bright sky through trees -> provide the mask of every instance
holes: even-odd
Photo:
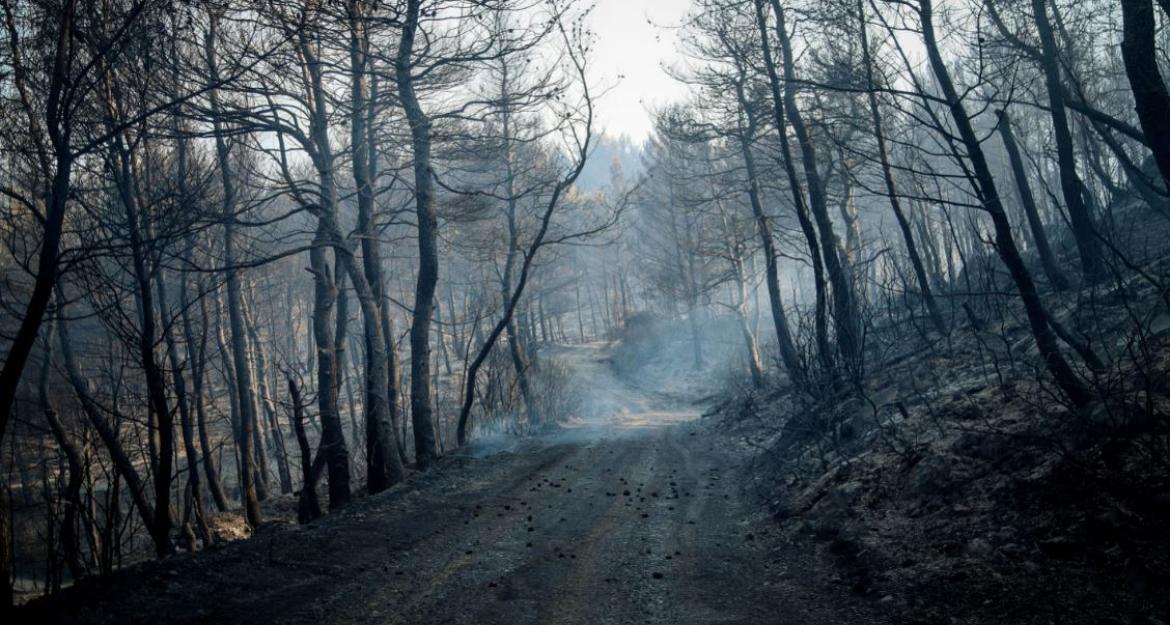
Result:
[[[675,56],[676,27],[687,10],[687,0],[598,0],[592,16],[592,25],[598,38],[595,56],[592,60],[595,76],[605,85],[615,85],[598,104],[599,123],[609,135],[626,135],[639,142],[649,134],[652,124],[648,109],[681,98],[684,92],[683,86],[671,79],[663,69],[662,64]]]

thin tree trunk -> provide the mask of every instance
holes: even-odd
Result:
[[[1071,286],[1068,279],[1059,268],[1057,261],[1052,251],[1029,184],[1026,170],[1013,131],[1010,118],[1005,110],[996,110],[999,121],[999,131],[1008,155],[1023,209],[1030,228],[1036,249],[1046,276],[1054,289],[1060,291],[1067,290]]]
[[[246,334],[241,306],[240,270],[236,267],[235,230],[237,207],[235,193],[235,178],[233,173],[229,146],[222,127],[217,89],[209,93],[213,115],[213,129],[223,194],[221,212],[223,227],[224,262],[227,269],[227,306],[229,319],[231,348],[240,421],[239,443],[242,468],[242,495],[247,523],[253,528],[258,527],[262,520],[256,481],[257,477],[252,437],[256,422],[253,382],[247,354]],[[209,26],[205,39],[208,70],[212,82],[219,81],[217,52],[219,15],[213,10],[210,15]]]
[[[1057,46],[1053,30],[1047,14],[1047,0],[1030,0],[1040,41],[1041,63],[1044,72],[1057,152],[1061,187],[1079,254],[1083,276],[1090,281],[1096,280],[1104,270],[1092,215],[1082,196],[1084,185],[1076,170],[1076,157],[1067,114]]]
[[[416,465],[421,469],[427,469],[437,457],[431,392],[430,337],[436,286],[439,276],[437,215],[434,203],[434,185],[431,158],[431,122],[423,110],[416,94],[412,71],[415,40],[419,24],[421,0],[407,0],[402,20],[402,32],[397,53],[395,74],[399,95],[411,132],[414,162],[414,183],[418,238],[419,265],[410,338],[411,342],[411,406],[414,431]]]
[[[758,174],[754,156],[751,149],[751,138],[754,137],[755,123],[754,119],[744,111],[746,99],[741,82],[737,82],[735,87],[741,110],[741,117],[747,117],[746,127],[740,127],[737,138],[747,173],[748,194],[759,237],[764,251],[766,271],[765,280],[768,292],[774,328],[776,332],[782,362],[793,383],[799,383],[805,379],[805,371],[794,342],[784,310],[779,282],[778,254],[772,232],[770,221],[764,209],[760,195]]]
[[[170,312],[165,277],[165,271],[160,268],[156,273],[156,284],[158,292],[159,306],[164,315],[163,333],[170,365],[176,404],[178,404],[182,439],[186,461],[192,508],[194,512],[197,535],[206,543],[210,541],[211,533],[207,525],[199,468],[199,455],[195,445],[194,427],[190,401],[179,353],[179,348],[173,331],[175,318]]]
[[[69,81],[73,60],[73,22],[77,5],[76,0],[66,0],[57,12],[58,21],[51,73],[48,81],[45,108],[46,133],[50,139],[55,167],[46,195],[43,229],[34,285],[16,334],[13,338],[0,373],[0,444],[5,439],[20,381],[57,282],[60,259],[60,248],[74,160],[71,148],[71,107],[63,100]],[[12,586],[6,581],[12,579],[11,518],[11,503],[6,481],[0,478],[0,575],[0,611],[6,611],[13,603]],[[51,172],[44,171],[46,178]]]
[[[815,298],[814,321],[814,336],[821,366],[827,373],[833,370],[833,354],[828,337],[826,284],[824,276],[824,269],[817,232],[809,215],[807,202],[798,176],[787,130],[786,116],[779,74],[774,61],[767,23],[764,13],[764,0],[753,0],[755,4],[755,15],[765,67],[768,76],[771,95],[773,119],[781,146],[781,159],[792,196],[795,213],[809,251],[809,256],[813,271]],[[740,109],[746,108],[746,98],[740,97]]]
[[[270,387],[267,357],[256,328],[256,320],[254,315],[247,315],[246,324],[251,349],[254,355],[254,361],[259,390],[258,399],[263,412],[269,441],[276,461],[282,494],[292,493],[291,472],[285,438],[276,413],[274,396]]]
[[[836,238],[828,211],[822,180],[818,172],[816,151],[796,101],[796,87],[795,62],[789,35],[786,27],[784,10],[779,0],[771,0],[775,21],[775,29],[781,45],[784,86],[784,105],[800,148],[808,191],[809,204],[820,238],[820,249],[825,262],[825,268],[832,290],[837,346],[846,362],[852,364],[860,357],[860,342],[859,317],[853,292],[844,263],[837,253]]]
[[[938,332],[946,334],[946,326],[932,291],[931,285],[918,250],[909,221],[902,207],[887,146],[884,125],[879,107],[873,73],[873,62],[870,55],[869,42],[864,10],[864,0],[858,0],[859,26],[871,119],[888,198],[901,232],[923,301],[933,324]]]
[[[501,122],[503,131],[504,151],[506,207],[506,222],[508,238],[508,250],[503,274],[501,278],[501,302],[507,302],[512,294],[517,255],[521,252],[517,219],[516,177],[513,148],[513,122],[509,96],[509,65],[502,58],[501,63]],[[506,339],[508,343],[510,357],[530,425],[540,420],[535,411],[528,371],[530,366],[527,350],[517,330],[514,317],[509,320],[506,329]]]
[[[310,447],[304,425],[304,415],[303,402],[299,386],[290,375],[287,380],[292,405],[294,430],[300,454],[300,462],[302,474],[302,486],[298,501],[298,522],[302,524],[307,523],[321,516],[322,513],[316,492],[316,480]]]
[[[82,410],[104,443],[114,465],[116,473],[125,481],[135,507],[148,527],[155,517],[154,509],[145,496],[146,485],[140,476],[133,462],[125,450],[114,427],[108,421],[104,410],[94,399],[89,389],[89,383],[77,364],[73,350],[68,321],[63,321],[58,324],[57,333],[66,375],[79,400]],[[58,302],[67,301],[59,295]]]
[[[963,103],[959,96],[941,55],[934,31],[932,0],[919,0],[924,42],[930,64],[973,168],[975,181],[982,204],[993,220],[995,235],[995,248],[1012,277],[1023,302],[1030,326],[1041,356],[1054,380],[1075,407],[1083,408],[1096,397],[1075,372],[1059,349],[1057,338],[1050,325],[1048,314],[1012,236],[1011,227],[982,148]]]
[[[135,167],[132,156],[120,135],[114,138],[110,167],[116,190],[126,218],[139,312],[138,354],[147,385],[148,413],[153,420],[154,430],[152,437],[158,440],[157,463],[154,471],[155,517],[148,528],[157,554],[161,557],[171,553],[170,535],[171,523],[171,488],[174,454],[174,427],[162,371],[156,359],[155,348],[157,333],[153,292],[147,260],[139,200],[134,174]],[[106,105],[108,114],[116,115],[116,105],[107,98]]]
[[[377,175],[377,144],[373,127],[375,87],[367,81],[372,72],[364,2],[351,0],[348,4],[349,11],[351,90],[351,148],[353,176],[357,190],[358,218],[362,253],[364,281],[356,276],[352,279],[363,307],[366,362],[366,405],[367,472],[369,491],[376,493],[403,479],[404,474],[396,432],[397,410],[390,396],[389,345],[386,303],[381,268],[381,258],[374,212],[374,186]]]
[[[85,574],[80,555],[80,538],[78,534],[78,527],[84,510],[80,492],[84,482],[84,473],[81,455],[62,424],[54,407],[49,398],[48,383],[51,369],[52,353],[53,321],[50,320],[45,329],[45,347],[38,386],[38,394],[41,408],[50,427],[51,432],[66,459],[68,480],[62,498],[64,502],[64,509],[61,520],[60,540],[63,552],[63,558],[75,583]]]
[[[188,284],[185,277],[182,295],[182,313],[189,360],[192,364],[192,379],[196,425],[207,485],[219,512],[226,512],[230,506],[223,488],[221,476],[209,433],[204,388],[206,378],[207,338],[209,327],[205,293],[200,287],[199,300],[202,328],[197,342],[189,311],[190,303],[187,299]],[[193,243],[188,242],[188,249],[193,248]]]

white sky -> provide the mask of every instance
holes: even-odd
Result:
[[[597,45],[591,61],[594,76],[603,86],[613,86],[597,104],[598,125],[609,135],[627,135],[639,142],[650,133],[652,126],[647,109],[683,98],[686,90],[662,70],[663,61],[669,63],[676,52],[676,30],[670,27],[678,24],[689,6],[689,0],[596,0],[596,8],[591,16],[592,26],[597,36]]]

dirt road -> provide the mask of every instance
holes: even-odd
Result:
[[[109,580],[83,584],[55,602],[36,605],[23,616],[40,623],[256,623],[421,624],[425,623],[508,624],[869,623],[853,602],[823,596],[785,546],[775,543],[773,528],[743,488],[738,466],[745,456],[730,442],[710,434],[693,410],[654,405],[655,397],[627,389],[607,410],[584,417],[564,434],[532,440],[513,450],[482,457],[446,458],[439,469],[385,495],[364,499],[343,512],[304,527],[281,525],[262,528],[251,540],[126,571]],[[607,375],[596,362],[592,374]]]

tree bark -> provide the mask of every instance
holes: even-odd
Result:
[[[170,311],[166,286],[165,273],[161,268],[156,271],[155,277],[160,309],[163,314],[163,332],[171,373],[175,398],[179,411],[182,442],[186,461],[192,508],[194,512],[197,535],[206,543],[210,540],[211,532],[207,528],[199,467],[199,456],[195,443],[195,433],[190,400],[179,352],[179,348],[174,333],[174,316]]]
[[[1010,118],[1005,110],[996,110],[999,121],[999,131],[1008,155],[1022,206],[1031,231],[1044,272],[1053,288],[1059,291],[1067,290],[1072,285],[1060,269],[1051,248],[1031,190],[1023,160],[1014,136]]]
[[[506,208],[506,220],[508,239],[508,250],[501,282],[501,302],[507,302],[512,294],[517,257],[521,250],[517,217],[516,179],[513,143],[513,123],[509,90],[509,65],[505,59],[501,59],[501,107],[500,114],[503,133],[504,149]],[[527,350],[520,336],[513,315],[506,327],[506,339],[508,343],[509,353],[529,423],[536,424],[540,416],[536,414],[528,372],[530,365]]]
[[[774,61],[764,8],[765,0],[754,0],[756,24],[760,34],[761,49],[772,98],[772,112],[781,148],[781,158],[792,197],[794,210],[808,249],[813,272],[815,296],[814,331],[818,358],[823,369],[828,372],[833,370],[833,353],[828,336],[827,319],[827,297],[823,263],[816,229],[809,215],[807,202],[798,176],[787,130],[786,115],[779,74]],[[740,97],[740,108],[746,110],[746,98]]]
[[[228,500],[223,488],[222,481],[207,425],[208,421],[204,389],[206,379],[207,335],[209,324],[206,303],[206,296],[201,286],[198,298],[202,325],[198,342],[195,337],[194,327],[189,310],[191,304],[188,299],[189,284],[184,273],[183,286],[181,296],[182,316],[189,360],[192,371],[193,397],[197,431],[207,485],[218,510],[223,513],[229,509]],[[189,260],[191,257],[194,243],[189,236],[187,246]]]
[[[1075,407],[1083,408],[1093,400],[1095,395],[1084,383],[1070,365],[1061,351],[1039,294],[1014,241],[1010,224],[1004,209],[989,166],[964,104],[959,96],[941,55],[934,30],[932,0],[918,0],[924,43],[930,64],[972,166],[975,186],[983,206],[993,220],[995,235],[995,248],[1011,276],[1021,297],[1039,352],[1055,382]]]
[[[430,337],[436,288],[439,273],[437,213],[434,204],[434,185],[431,158],[431,123],[417,97],[412,69],[415,40],[419,26],[421,0],[407,0],[396,61],[395,74],[400,99],[411,131],[414,165],[415,203],[417,220],[419,265],[410,337],[411,347],[411,406],[414,435],[416,465],[421,469],[427,469],[438,456],[435,439],[431,390]]]
[[[1170,95],[1158,65],[1155,16],[1151,0],[1121,0],[1123,23],[1121,50],[1128,78],[1133,94],[1140,124],[1161,175],[1165,189],[1170,191]]]
[[[117,432],[106,418],[104,410],[94,399],[89,389],[89,383],[77,364],[72,345],[68,322],[62,321],[57,328],[58,339],[67,378],[78,397],[83,411],[105,445],[115,468],[116,473],[121,476],[130,492],[133,503],[145,525],[149,526],[155,516],[154,509],[145,496],[146,486],[118,437]],[[59,303],[66,300],[62,297],[58,297]]]
[[[147,409],[154,428],[151,436],[158,446],[154,468],[153,481],[155,497],[154,518],[148,528],[158,556],[163,557],[171,552],[170,534],[171,524],[171,489],[174,455],[174,426],[162,370],[158,363],[155,351],[157,337],[156,312],[144,233],[143,215],[139,203],[141,198],[135,178],[136,165],[134,156],[120,132],[114,139],[110,151],[109,168],[118,198],[123,208],[129,240],[135,291],[139,307],[138,354],[147,386]],[[111,124],[118,124],[117,107],[108,94],[105,103]],[[114,93],[111,87],[106,94]]]
[[[800,383],[805,380],[806,374],[790,330],[783,304],[779,281],[778,256],[769,218],[766,213],[760,195],[758,171],[751,147],[751,141],[755,133],[755,123],[748,108],[742,82],[737,82],[735,86],[741,116],[746,118],[746,123],[742,122],[737,134],[737,139],[747,173],[748,197],[765,257],[766,281],[774,328],[776,332],[782,362],[793,383]]]
[[[1057,151],[1061,187],[1081,262],[1082,273],[1086,280],[1093,281],[1099,278],[1104,270],[1092,214],[1083,197],[1084,185],[1076,169],[1076,157],[1067,115],[1063,84],[1061,76],[1059,54],[1053,30],[1047,14],[1047,0],[1030,0],[1040,41],[1041,63],[1044,73]]]
[[[854,366],[860,356],[861,342],[859,324],[860,318],[845,263],[837,254],[837,240],[827,206],[822,179],[818,171],[816,150],[796,100],[795,60],[785,20],[785,12],[779,0],[771,0],[775,21],[775,28],[781,47],[784,82],[784,104],[801,152],[801,159],[808,189],[809,207],[816,224],[820,239],[820,249],[824,259],[826,274],[831,285],[837,346],[846,363]]]
[[[0,443],[4,442],[22,375],[43,320],[57,280],[60,261],[60,246],[71,181],[71,172],[74,160],[70,145],[71,128],[69,107],[64,104],[72,62],[73,24],[77,0],[66,0],[58,11],[59,19],[51,72],[48,82],[45,115],[55,166],[47,192],[42,238],[37,262],[34,286],[18,328],[0,370]],[[12,579],[11,518],[11,504],[7,482],[0,477],[0,580],[0,613],[7,611],[13,604],[12,586],[7,581]]]
[[[227,303],[231,347],[240,420],[239,442],[242,467],[242,493],[246,520],[251,527],[256,528],[262,521],[256,482],[257,476],[253,446],[253,432],[256,422],[253,381],[248,360],[246,333],[241,306],[240,270],[236,267],[235,228],[237,207],[230,151],[222,126],[217,89],[210,92],[217,160],[219,166],[223,197],[221,211],[223,227],[224,262],[227,268]],[[218,15],[212,10],[205,41],[208,69],[212,83],[219,81],[217,56],[218,36]]]
[[[884,127],[877,96],[864,9],[864,0],[858,0],[857,5],[859,20],[859,27],[871,120],[888,198],[901,232],[923,301],[932,322],[938,332],[942,334],[946,334],[946,326],[936,301],[908,219],[903,209],[888,151]]]
[[[159,268],[156,278],[160,307],[169,317],[164,324],[164,333],[176,397],[180,410],[180,425],[187,464],[191,506],[198,535],[205,545],[212,541],[213,535],[206,522],[205,502],[200,476],[200,458],[196,445],[194,419],[192,412],[194,405],[188,392],[181,362],[182,358],[175,335],[176,316],[171,310],[167,294],[165,270]],[[182,111],[177,111],[172,117],[172,127],[175,133],[176,164],[174,173],[178,190],[178,206],[185,215],[193,209],[188,181],[190,175],[188,134],[183,122]],[[185,275],[181,279],[180,288],[182,295],[182,321],[189,324],[188,300],[186,290],[188,286]],[[191,344],[186,349],[189,365],[194,376],[197,365],[191,356],[195,351]],[[173,87],[178,89],[181,84],[178,64],[172,70]],[[190,243],[192,236],[188,229],[183,253],[189,260],[191,252]],[[177,42],[172,42],[172,55],[178,59]],[[197,382],[196,390],[201,391]]]
[[[292,421],[300,455],[300,462],[302,474],[302,486],[298,501],[298,523],[305,524],[317,518],[322,514],[316,491],[316,474],[313,468],[313,462],[309,443],[304,425],[305,418],[302,398],[299,386],[290,375],[287,380],[293,414]]]
[[[64,509],[60,524],[60,540],[64,559],[75,583],[85,575],[80,553],[80,538],[78,534],[78,527],[84,510],[80,492],[84,482],[84,469],[81,455],[66,431],[49,397],[48,383],[51,370],[52,355],[53,321],[50,320],[46,328],[45,344],[38,388],[39,402],[54,438],[66,459],[68,480],[62,497],[64,501]]]
[[[267,357],[259,336],[254,308],[248,307],[245,318],[250,347],[252,351],[258,387],[257,399],[264,417],[268,436],[268,444],[276,461],[278,477],[282,494],[292,493],[292,483],[288,452],[284,434],[276,412],[274,395],[269,383],[270,376]],[[258,419],[261,413],[257,413]]]

